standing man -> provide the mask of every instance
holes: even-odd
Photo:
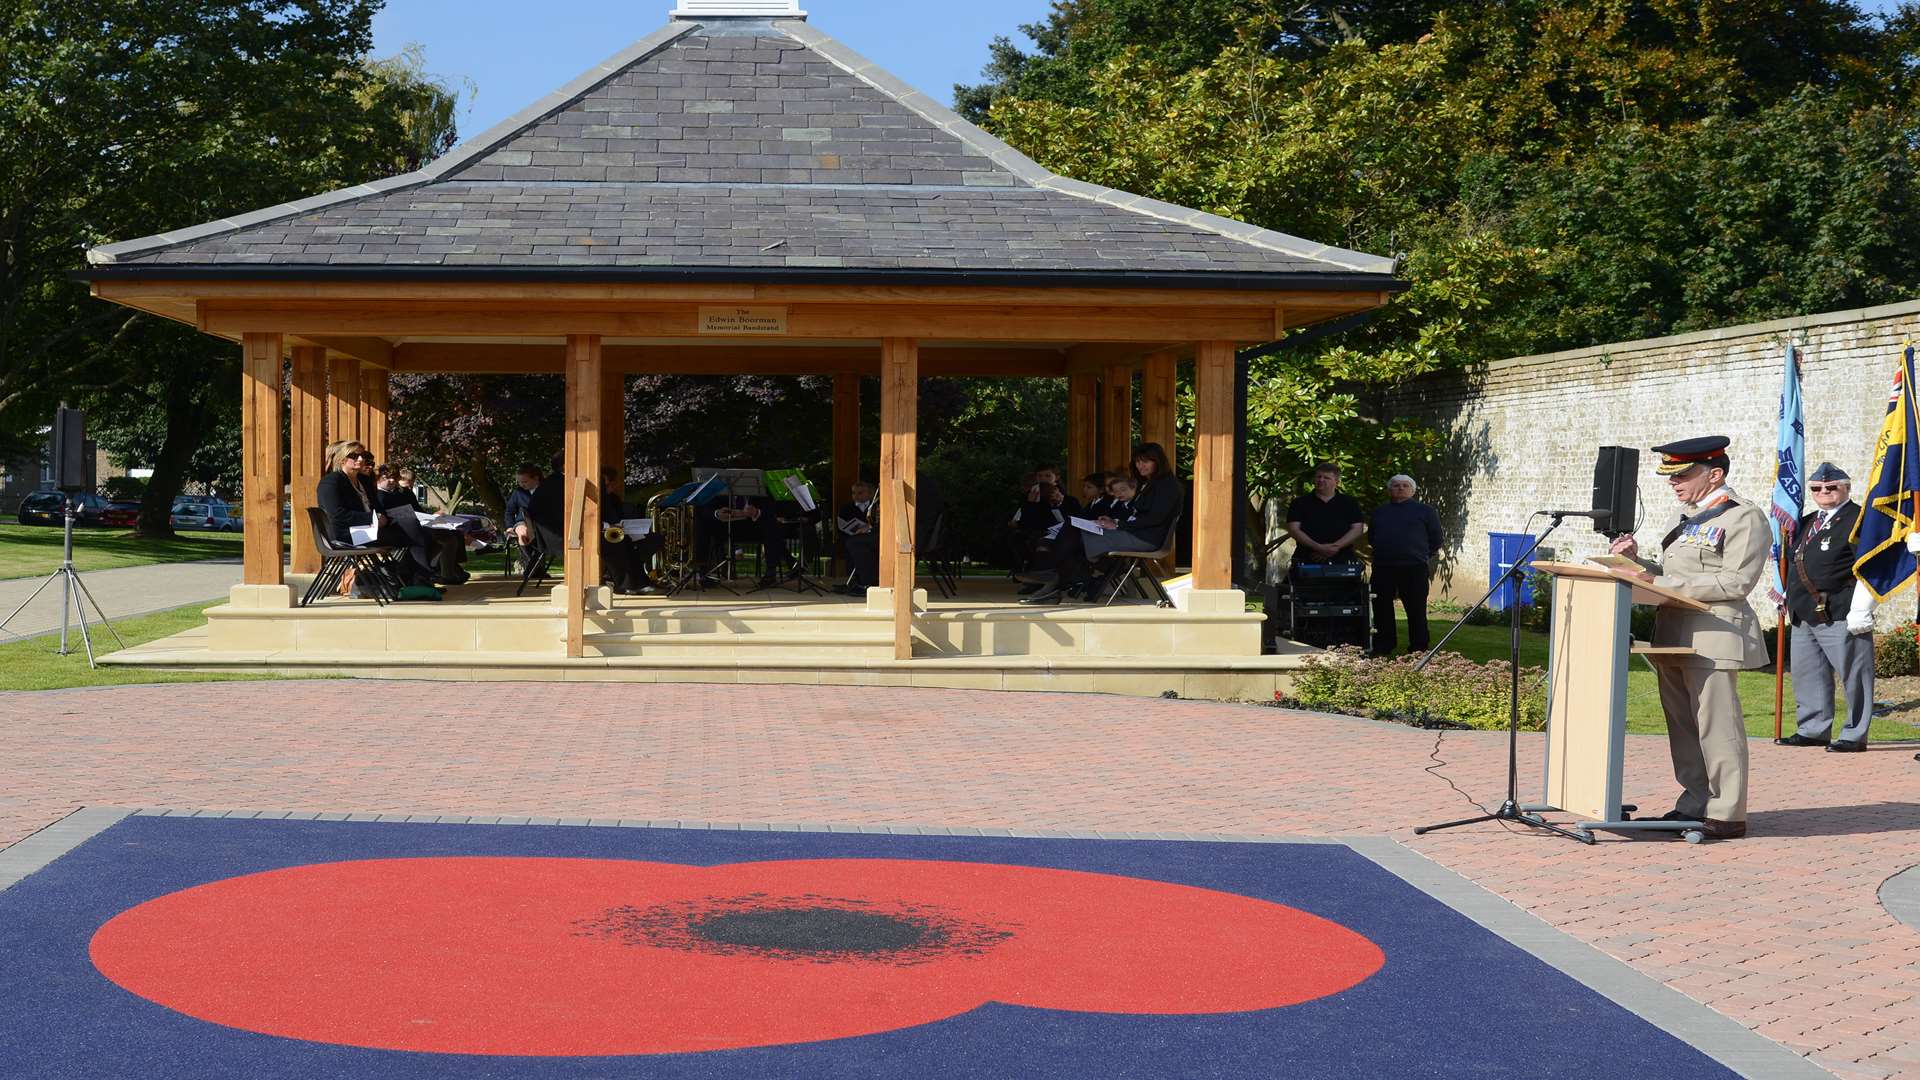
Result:
[[[1852,533],[1862,509],[1850,500],[1850,477],[1830,462],[1823,462],[1810,474],[1808,487],[1817,509],[1799,520],[1785,578],[1787,585],[1786,615],[1790,620],[1790,658],[1798,725],[1796,733],[1775,742],[1792,747],[1825,746],[1829,752],[1864,752],[1872,714],[1874,667],[1872,635],[1874,600],[1870,589],[1856,587]],[[1848,711],[1845,727],[1834,735],[1834,672],[1840,673]]]
[[[1690,647],[1692,655],[1653,657],[1675,774],[1684,791],[1666,820],[1699,820],[1712,839],[1736,839],[1746,834],[1748,746],[1737,681],[1738,671],[1764,666],[1768,658],[1757,620],[1746,599],[1763,575],[1772,541],[1767,515],[1727,486],[1729,438],[1709,435],[1652,448],[1662,456],[1658,469],[1683,509],[1678,521],[1663,537],[1658,562],[1642,558],[1634,536],[1616,539],[1611,551],[1633,558],[1647,569],[1636,576],[1708,605],[1704,613],[1663,606],[1656,611],[1653,645]]]
[[[1356,558],[1352,547],[1362,534],[1364,515],[1357,501],[1339,490],[1340,472],[1338,465],[1332,462],[1322,462],[1315,467],[1312,478],[1313,492],[1293,499],[1287,510],[1285,529],[1297,543],[1296,562],[1351,562]]]
[[[1398,645],[1393,605],[1398,598],[1407,614],[1410,652],[1425,652],[1430,645],[1426,610],[1432,562],[1444,543],[1438,515],[1430,506],[1415,499],[1416,485],[1410,475],[1395,475],[1388,481],[1388,502],[1374,509],[1367,524],[1373,558],[1374,655],[1391,655]]]

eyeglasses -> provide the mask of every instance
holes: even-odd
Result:
[[[1848,485],[1841,483],[1833,483],[1827,484],[1813,483],[1809,485],[1809,490],[1816,493],[1827,492],[1831,491],[1836,492],[1845,489]]]

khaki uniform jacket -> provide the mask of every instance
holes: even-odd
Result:
[[[1700,525],[1687,528],[1661,554],[1659,562],[1640,560],[1657,575],[1655,583],[1711,606],[1705,613],[1666,607],[1657,608],[1653,644],[1657,646],[1686,646],[1695,650],[1694,665],[1706,662],[1719,669],[1753,669],[1769,663],[1764,640],[1748,597],[1759,582],[1769,558],[1772,539],[1767,515],[1758,507],[1728,490],[1735,503]]]

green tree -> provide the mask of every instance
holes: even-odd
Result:
[[[416,168],[453,142],[451,92],[420,72],[417,56],[370,63],[371,19],[381,0],[0,0],[0,271],[0,452],[29,444],[59,398],[86,398],[100,421],[148,426],[143,409],[164,408],[166,434],[140,528],[147,535],[167,532],[166,509],[203,434],[237,408],[237,359],[232,348],[92,299],[69,275],[84,264],[84,248],[206,221]]]

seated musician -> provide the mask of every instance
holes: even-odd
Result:
[[[533,493],[540,485],[544,476],[543,472],[538,466],[528,463],[519,466],[516,471],[516,483],[514,488],[507,496],[503,513],[503,528],[510,533],[519,545],[524,548],[532,544],[533,540],[532,524],[528,516]]]
[[[1058,579],[1050,586],[1025,599],[1021,603],[1056,603],[1077,582],[1091,593],[1095,576],[1093,565],[1109,553],[1121,551],[1153,552],[1164,548],[1173,524],[1183,509],[1185,490],[1173,473],[1164,450],[1158,443],[1145,443],[1133,450],[1132,470],[1109,484],[1109,494],[1120,503],[1097,521],[1103,531],[1097,535],[1077,528],[1068,530],[1060,542]]]
[[[600,519],[603,580],[621,595],[642,595],[656,593],[657,587],[648,570],[651,560],[664,544],[664,538],[657,533],[636,537],[623,534],[618,541],[607,540],[607,529],[639,515],[637,507],[629,507],[622,497],[624,486],[616,469],[606,468],[601,473]]]
[[[852,501],[842,505],[836,512],[836,526],[852,570],[851,582],[839,590],[850,595],[864,595],[866,589],[877,585],[879,508],[876,487],[870,480],[856,479],[851,487]]]
[[[332,542],[343,547],[355,546],[350,529],[377,524],[376,544],[403,549],[405,557],[399,562],[398,572],[404,584],[428,584],[434,579],[433,542],[410,507],[383,511],[373,479],[376,469],[372,454],[359,441],[344,441],[329,446],[326,456],[328,470],[316,487],[316,502],[326,517]]]
[[[1079,513],[1079,501],[1066,494],[1060,484],[1058,466],[1043,464],[1025,477],[1023,482],[1024,496],[1008,522],[1014,534],[1014,567],[1015,571],[1036,569],[1036,562],[1050,562],[1050,558],[1040,549],[1049,538],[1058,536],[1060,524],[1068,517]]]
[[[788,563],[785,540],[786,533],[771,498],[766,496],[733,496],[721,500],[711,513],[712,519],[724,526],[731,524],[735,530],[756,537],[761,547],[763,573],[755,589],[769,589],[778,585],[785,577]]]
[[[463,584],[471,577],[462,567],[467,555],[464,536],[456,530],[427,528],[426,533],[434,550],[435,581],[439,584]],[[381,511],[406,511],[417,515],[425,511],[410,482],[413,476],[412,471],[389,464],[378,465],[376,476],[376,497]]]

